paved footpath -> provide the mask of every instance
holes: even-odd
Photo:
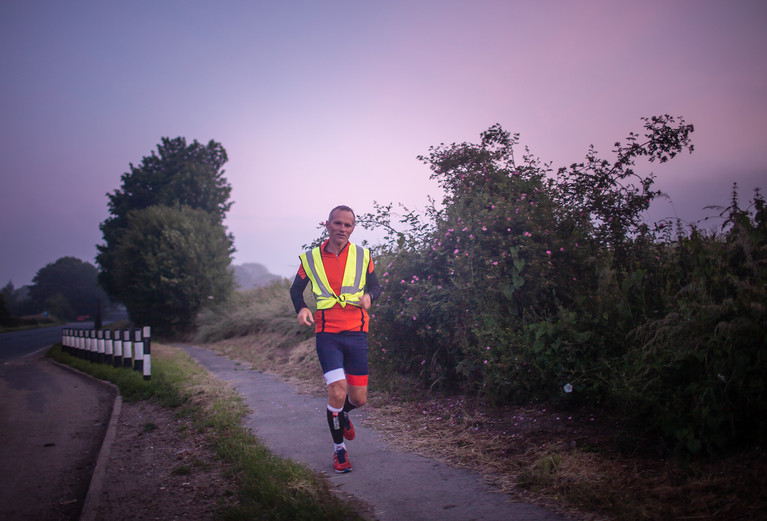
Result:
[[[479,474],[468,470],[451,468],[434,460],[399,450],[385,442],[381,435],[364,425],[364,408],[354,411],[351,416],[357,433],[355,440],[346,442],[353,468],[351,473],[339,474],[332,471],[332,445],[325,415],[326,399],[298,393],[280,378],[255,371],[206,349],[192,346],[180,346],[219,379],[231,383],[253,411],[244,422],[274,453],[301,463],[316,471],[325,473],[333,486],[339,490],[369,505],[377,519],[384,521],[416,520],[423,521],[542,521],[564,521],[568,519],[537,506],[512,502],[489,486],[483,483]]]

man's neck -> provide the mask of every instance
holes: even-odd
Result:
[[[348,241],[344,243],[339,245],[340,244],[335,243],[331,240],[329,240],[326,245],[325,248],[326,251],[333,254],[338,255],[341,253],[348,243]]]

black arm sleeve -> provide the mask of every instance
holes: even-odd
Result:
[[[364,291],[371,296],[371,301],[375,301],[380,295],[382,291],[382,288],[378,280],[378,279],[374,269],[373,272],[367,274],[366,279],[366,283]]]
[[[308,277],[302,279],[297,273],[290,290],[290,296],[296,312],[297,313],[303,308],[308,307],[304,300],[303,295],[304,290],[310,281]]]

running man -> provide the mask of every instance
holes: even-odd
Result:
[[[328,390],[327,419],[334,445],[334,470],[339,473],[350,472],[352,468],[344,440],[354,440],[355,430],[348,416],[349,412],[367,402],[368,369],[367,354],[368,310],[381,291],[369,250],[349,242],[349,238],[355,227],[355,214],[349,206],[337,206],[331,210],[326,226],[329,237],[322,245],[300,255],[301,264],[290,290],[290,294],[300,325],[315,326],[316,349]],[[317,304],[317,310],[313,315],[304,300],[303,291],[310,281]]]

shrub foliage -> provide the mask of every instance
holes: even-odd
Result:
[[[441,205],[432,201],[423,217],[405,208],[397,221],[391,205],[375,205],[374,212],[358,217],[359,225],[385,230],[385,240],[377,248],[377,266],[386,291],[376,305],[370,355],[380,369],[415,375],[429,386],[474,393],[501,405],[539,400],[599,404],[621,412],[630,425],[660,436],[682,452],[709,452],[748,440],[764,440],[767,406],[764,381],[766,333],[765,286],[766,210],[758,189],[748,209],[739,208],[736,187],[721,230],[706,232],[689,225],[644,222],[644,213],[661,192],[653,188],[655,176],[639,174],[637,164],[663,163],[683,152],[692,152],[692,125],[669,115],[643,119],[644,131],[615,144],[612,159],[601,158],[592,146],[584,161],[555,171],[525,150],[520,160],[514,157],[519,138],[496,125],[481,134],[481,142],[436,146],[421,158],[445,192]]]

